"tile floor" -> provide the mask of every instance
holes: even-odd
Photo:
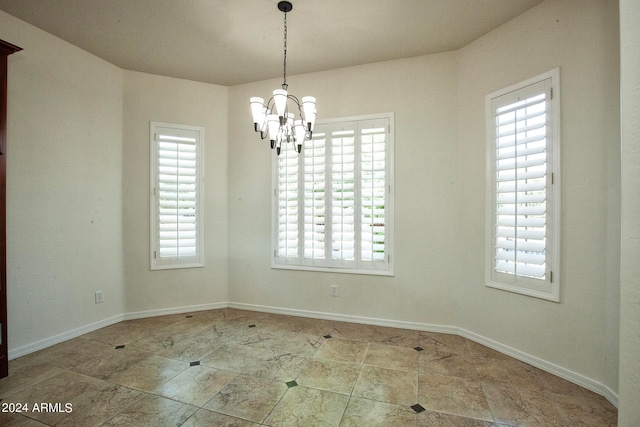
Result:
[[[125,321],[10,361],[10,376],[0,380],[0,406],[0,422],[2,426],[226,426],[413,426],[417,427],[436,426],[611,426],[616,424],[617,411],[605,398],[526,364],[458,336],[226,309]]]

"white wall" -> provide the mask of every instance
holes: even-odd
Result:
[[[622,244],[620,330],[620,388],[619,425],[623,427],[640,425],[640,357],[640,278],[640,224],[638,212],[640,212],[640,194],[638,190],[640,179],[640,55],[640,4],[635,0],[621,0],[620,5],[621,48],[622,128]]]
[[[271,242],[271,151],[266,140],[262,142],[252,127],[248,101],[251,96],[267,96],[282,83],[280,79],[232,87],[229,94],[229,212],[230,237],[229,251],[230,300],[239,303],[364,317],[449,325],[457,325],[457,280],[450,269],[456,243],[451,238],[455,231],[453,194],[456,147],[455,95],[456,89],[456,55],[451,53],[374,64],[287,78],[290,92],[298,96],[312,94],[318,98],[318,119],[388,112],[395,112],[395,272],[395,277],[275,270],[270,269]],[[331,283],[339,286],[339,298],[331,298],[329,292]]]
[[[7,217],[8,339],[10,354],[23,351],[38,342],[122,313],[124,308],[124,285],[122,251],[122,70],[108,63],[0,11],[0,38],[25,49],[9,57]],[[95,290],[104,290],[104,303],[97,305],[93,302]]]
[[[594,1],[566,0],[545,2],[460,51],[290,77],[289,90],[296,95],[315,94],[321,118],[395,111],[396,175],[396,274],[394,278],[277,270],[270,270],[270,154],[267,145],[250,129],[248,97],[266,96],[280,84],[277,80],[232,87],[229,96],[229,186],[230,238],[229,249],[230,301],[251,305],[435,325],[457,326],[583,378],[587,384],[603,384],[603,392],[613,399],[617,390],[618,353],[620,153],[619,149],[617,3],[611,0]],[[561,68],[562,116],[562,303],[554,303],[484,287],[485,189],[485,95],[555,67]],[[339,284],[340,297],[329,297],[329,284]]]
[[[227,87],[127,71],[124,78],[123,229],[124,239],[124,259],[126,283],[125,309],[127,313],[221,303],[228,301],[227,241]],[[201,268],[150,271],[149,215],[150,197],[149,182],[150,176],[149,125],[150,121],[205,127],[204,156],[204,235],[205,267]]]
[[[617,1],[598,1],[564,0],[546,2],[511,21],[460,51],[458,178],[460,239],[467,235],[460,286],[464,287],[460,326],[506,345],[578,373],[617,390],[619,279],[619,227],[620,181],[618,44]],[[562,216],[560,281],[562,302],[555,303],[484,287],[484,216],[482,212],[485,201],[485,95],[556,67],[560,67],[561,85],[561,212]],[[471,210],[478,215],[467,215]]]

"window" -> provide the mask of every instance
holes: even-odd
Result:
[[[274,184],[273,267],[386,275],[393,275],[392,253],[393,249],[393,113],[332,120],[316,123],[312,140],[306,141],[300,154],[295,153],[291,144],[286,144],[279,156],[273,155]]]
[[[150,126],[151,178],[151,270],[159,269],[199,267],[204,266],[203,245],[202,176],[202,150],[205,128],[152,122]]]
[[[560,219],[559,152],[559,69],[547,73],[487,96],[487,252],[486,281],[488,286],[559,302],[559,223]]]

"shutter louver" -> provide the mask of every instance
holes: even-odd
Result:
[[[335,260],[353,261],[355,257],[355,128],[349,128],[351,122],[339,130],[334,130],[331,135],[331,194],[332,214],[331,258]]]
[[[495,270],[498,272],[541,279],[545,279],[546,271],[547,183],[546,94],[541,93],[496,109],[495,110],[496,141],[495,150],[495,235]]]
[[[304,163],[304,259],[324,260],[326,256],[326,243],[325,236],[327,206],[326,199],[326,126],[317,125],[311,140],[306,142],[303,149]]]
[[[184,131],[176,132],[170,129],[158,128],[156,136],[157,174],[156,200],[157,218],[157,250],[159,258],[167,260],[195,259],[199,256],[198,227],[198,199],[197,195],[199,186],[197,170],[198,166],[197,152],[198,132]]]
[[[299,207],[298,209],[299,197],[298,169],[299,161],[298,154],[294,151],[292,144],[284,144],[280,155],[277,160],[278,168],[277,198],[278,202],[278,240],[277,253],[279,257],[288,258],[297,258],[299,251],[299,236],[298,219]]]
[[[385,260],[385,236],[386,212],[385,208],[387,181],[386,176],[386,126],[378,121],[364,122],[370,126],[362,126],[361,131],[361,240],[360,244],[361,250],[361,261],[368,262]]]

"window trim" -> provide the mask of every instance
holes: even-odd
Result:
[[[486,122],[486,210],[485,286],[556,302],[560,302],[560,225],[561,217],[560,143],[561,132],[560,109],[560,75],[559,67],[487,95],[485,100]],[[547,273],[544,280],[514,275],[509,282],[504,281],[506,274],[495,273],[494,221],[496,191],[495,193],[495,112],[492,107],[492,100],[514,92],[526,90],[528,87],[545,81],[550,80],[550,96],[548,102],[549,113],[547,122],[550,129],[545,138],[552,140],[547,143],[547,152],[551,152],[547,159],[547,183],[551,183],[550,193],[546,197],[548,210],[546,239],[547,243],[545,260]]]
[[[272,242],[271,269],[277,269],[307,271],[340,273],[383,276],[394,276],[394,192],[395,188],[394,163],[395,154],[394,145],[394,112],[333,118],[318,120],[314,126],[328,125],[345,122],[363,122],[369,120],[388,120],[388,140],[385,141],[386,147],[385,151],[389,157],[385,165],[385,176],[388,177],[385,205],[389,210],[385,209],[385,254],[387,258],[385,269],[365,269],[357,267],[346,267],[326,265],[319,265],[301,264],[299,258],[291,259],[277,256],[278,238],[278,157],[274,149],[272,156],[272,207],[271,238]]]
[[[150,121],[150,128],[150,244],[150,270],[159,270],[204,267],[204,203],[203,198],[204,190],[204,127]],[[159,215],[156,197],[158,182],[159,161],[158,157],[156,136],[158,128],[166,128],[175,131],[197,132],[198,136],[196,144],[196,256],[184,260],[176,259],[164,261],[158,256],[159,250],[159,232],[158,227]]]

